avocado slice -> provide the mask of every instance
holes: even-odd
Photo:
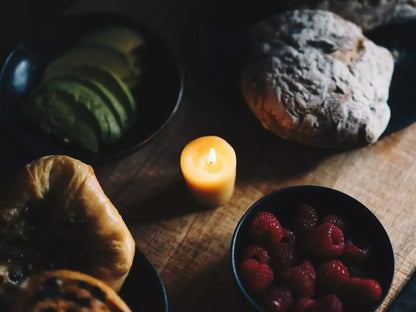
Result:
[[[93,31],[84,36],[81,40],[82,43],[92,43],[106,46],[111,47],[129,55],[135,56],[133,55],[139,56],[145,47],[147,43],[145,38],[140,34],[131,28],[127,26],[121,25],[109,25]]]
[[[112,105],[113,105],[120,121],[124,128],[128,128],[135,124],[137,117],[137,109],[135,100],[128,86],[115,74],[102,67],[91,66],[87,65],[73,66],[61,65],[57,64],[48,66],[43,75],[43,81],[64,76],[73,76],[81,79],[94,81],[95,84],[98,84],[97,88],[100,89],[105,88],[104,93],[111,93],[109,97]]]
[[[93,79],[86,77],[81,74],[77,72],[72,72],[70,71],[66,73],[62,73],[62,75],[54,77],[55,78],[74,81],[79,83],[88,88],[100,97],[102,100],[109,108],[116,119],[122,131],[126,130],[130,127],[131,123],[128,119],[128,116],[124,108],[110,91],[100,83]]]
[[[76,46],[54,60],[49,66],[64,66],[62,65],[73,66],[85,65],[102,67],[115,74],[121,78],[128,86],[131,81],[135,82],[140,74],[140,69],[136,67],[131,66],[130,61],[126,55],[118,50],[109,47],[98,45],[87,44]]]
[[[128,26],[122,25],[108,25],[92,31],[84,36],[80,41],[80,45],[95,45],[107,47],[117,50],[126,55],[129,60],[129,64],[133,68],[136,75],[132,76],[130,80],[124,80],[132,87],[137,86],[141,80],[145,55],[147,48],[147,42],[144,36]]]
[[[94,129],[94,120],[90,120],[87,114],[84,115],[83,108],[76,103],[69,97],[65,94],[60,92],[47,92],[37,91],[31,99],[27,101],[20,107],[20,111],[25,119],[34,126],[39,127],[45,132],[51,135],[61,138],[63,141],[78,145],[91,152],[97,153],[99,148],[99,142],[97,136],[97,131],[98,127]]]
[[[41,84],[42,88],[48,91],[52,91],[65,93],[76,102],[84,106],[97,121],[99,126],[100,132],[99,139],[105,143],[113,143],[120,139],[122,134],[122,131],[114,115],[108,106],[98,94],[78,81],[62,78],[64,79],[51,79]]]

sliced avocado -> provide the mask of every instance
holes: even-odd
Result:
[[[100,130],[100,140],[105,143],[113,143],[121,138],[122,132],[118,123],[113,113],[107,105],[98,94],[78,81],[67,79],[51,79],[41,84],[42,88],[48,91],[55,91],[64,93],[71,97],[74,101],[84,106],[98,122]]]
[[[140,51],[146,46],[146,42],[145,37],[140,34],[131,28],[123,25],[109,25],[93,31],[84,36],[81,40],[81,42],[88,43],[92,43],[106,46],[114,48],[127,54],[134,55],[140,55]]]
[[[94,121],[88,118],[88,114],[84,114],[82,107],[75,103],[67,96],[63,93],[55,92],[45,92],[39,91],[34,94],[30,101],[25,102],[21,110],[23,116],[27,121],[35,126],[40,128],[47,133],[62,139],[63,141],[78,145],[93,153],[97,153],[99,146],[96,129],[94,129]]]
[[[108,89],[101,84],[95,80],[85,76],[75,71],[69,71],[66,73],[62,73],[62,75],[53,77],[63,80],[69,80],[77,82],[88,88],[96,93],[108,107],[114,115],[120,127],[123,131],[128,129],[132,123],[128,120],[128,115],[125,109]]]
[[[125,59],[129,67],[131,73],[128,77],[124,77],[120,76],[124,83],[128,85],[128,87],[133,88],[137,86],[141,81],[143,72],[142,57],[135,55],[126,54],[121,51],[108,46],[96,44],[86,43],[81,43],[76,47],[87,47],[85,48],[91,47],[104,49],[108,49],[118,53]],[[106,64],[102,64],[102,67],[106,67]],[[97,65],[95,64],[89,64],[92,65]],[[111,68],[106,68],[109,70]]]
[[[57,58],[49,66],[61,66],[65,65],[70,66],[75,66],[84,65],[102,67],[115,74],[121,78],[126,83],[133,81],[139,76],[139,69],[130,65],[130,61],[125,54],[115,49],[109,47],[97,45],[91,45],[80,45],[73,48]]]
[[[96,45],[108,47],[117,50],[126,55],[129,60],[130,66],[134,69],[135,75],[131,77],[131,79],[125,81],[129,86],[134,87],[140,83],[143,70],[143,66],[147,44],[145,37],[130,27],[122,25],[109,25],[93,31],[85,35],[80,41],[80,45]]]
[[[115,110],[119,116],[121,123],[125,126],[130,127],[136,122],[137,114],[136,102],[135,102],[134,98],[127,85],[115,74],[102,67],[90,66],[86,65],[74,66],[61,65],[57,64],[48,66],[43,76],[43,81],[64,76],[74,76],[85,80],[85,79],[94,81],[102,87],[106,88],[112,95],[116,101],[110,97]]]

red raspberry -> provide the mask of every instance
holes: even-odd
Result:
[[[269,289],[265,294],[263,300],[263,304],[267,311],[274,312],[284,312],[288,310],[291,306],[293,302],[293,295],[290,289],[283,286],[276,286]]]
[[[306,233],[305,234],[303,242],[303,246],[306,252],[311,255],[319,258],[332,257],[339,255],[343,252],[344,248],[344,236],[342,232],[339,228],[334,225],[330,223],[326,223],[314,228]]]
[[[294,223],[294,228],[297,233],[302,233],[309,230],[313,228],[317,225],[318,221],[318,216],[316,210],[311,206],[307,204],[301,204],[298,208]]]
[[[287,243],[283,242],[280,242],[280,243],[272,247],[271,252],[271,257],[270,264],[272,268],[278,271],[281,271],[286,269],[294,265],[296,257],[296,253],[295,248]]]
[[[303,261],[300,265],[290,268],[282,272],[281,276],[283,281],[290,287],[296,296],[301,297],[310,297],[314,292],[315,281],[316,275],[315,271],[312,265],[309,261]]]
[[[344,250],[342,256],[343,261],[346,263],[353,265],[360,266],[364,265],[368,260],[370,251],[369,249],[362,249],[358,247],[353,243],[350,240],[346,242]]]
[[[290,230],[285,228],[283,228],[283,234],[282,241],[292,246],[295,246],[296,240],[295,234]]]
[[[349,278],[339,290],[339,294],[341,298],[346,305],[353,306],[365,306],[373,303],[380,299],[382,292],[381,287],[378,282],[372,279]]]
[[[266,244],[275,243],[279,243],[283,236],[282,226],[276,217],[272,213],[266,212],[261,212],[256,215],[251,224],[250,230],[250,234],[257,240],[262,243]]]
[[[314,311],[315,305],[316,307],[316,302],[314,299],[310,298],[299,298],[294,302],[290,311],[291,312],[305,312]]]
[[[240,268],[240,274],[241,280],[243,284],[247,291],[253,294],[258,294],[264,292],[267,288],[272,282],[274,277],[273,270],[266,264],[260,263],[253,259],[246,259],[241,263]]]
[[[253,246],[248,246],[244,247],[241,253],[241,260],[252,259],[256,260],[260,263],[266,264],[268,263],[270,258],[268,253],[267,250],[260,246],[252,245]]]
[[[328,294],[319,300],[317,305],[315,309],[316,312],[343,312],[343,306],[341,301],[336,295],[332,294]]]
[[[323,218],[321,223],[331,223],[338,227],[339,229],[345,233],[346,229],[346,227],[344,219],[339,216],[334,214],[329,214],[331,215],[328,215]]]
[[[337,260],[331,260],[320,265],[317,272],[317,282],[319,286],[329,290],[334,290],[341,286],[349,277],[349,273],[347,268],[341,261]]]

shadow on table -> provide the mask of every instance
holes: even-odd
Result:
[[[181,311],[185,312],[190,311],[208,312],[217,311],[233,311],[248,312],[253,311],[247,303],[235,283],[231,268],[229,251],[225,255],[212,270],[195,275],[196,277],[176,296],[170,300],[170,310],[175,311]]]
[[[262,129],[264,133],[255,137],[251,138],[253,140],[249,144],[243,142],[241,138],[235,137],[235,147],[240,156],[238,159],[238,178],[240,182],[248,182],[252,183],[256,181],[267,182],[278,182],[293,178],[309,172],[327,158],[339,153],[344,152],[347,150],[329,149],[307,146],[296,143],[283,140]]]
[[[146,209],[134,209],[130,208],[123,211],[123,217],[128,223],[135,224],[138,222],[143,223],[158,220],[168,219],[209,209],[200,205],[193,200],[188,191],[185,184],[182,180],[178,180],[153,194],[135,203],[134,206],[141,207]]]

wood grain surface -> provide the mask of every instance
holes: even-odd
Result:
[[[224,97],[213,81],[212,72],[202,55],[199,43],[198,24],[208,11],[219,8],[212,4],[184,0],[122,1],[80,1],[69,4],[66,13],[100,10],[121,12],[137,18],[157,30],[173,49],[183,67],[185,84],[182,102],[174,117],[162,133],[140,150],[125,158],[94,167],[99,180],[108,196],[119,209],[132,232],[138,246],[155,266],[166,286],[170,311],[249,311],[236,288],[231,272],[230,253],[231,238],[236,224],[248,208],[265,194],[283,187],[309,184],[326,186],[345,192],[363,203],[378,217],[390,236],[395,253],[396,269],[391,291],[379,311],[383,311],[406,281],[416,265],[416,208],[416,125],[412,125],[400,131],[385,137],[372,146],[349,150],[328,150],[309,147],[281,140],[264,130],[241,100]],[[235,149],[237,156],[237,176],[235,193],[228,203],[215,209],[206,210],[194,203],[187,192],[179,169],[179,157],[182,149],[189,141],[202,135],[217,135],[227,140]],[[1,181],[4,186],[12,174],[33,156],[2,131],[2,145]]]

